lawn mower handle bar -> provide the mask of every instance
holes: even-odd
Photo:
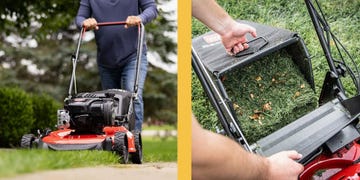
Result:
[[[192,66],[195,72],[199,78],[201,84],[205,91],[208,95],[210,102],[215,109],[217,113],[220,122],[223,127],[226,134],[235,141],[243,146],[244,149],[250,152],[253,152],[245,137],[240,128],[237,122],[236,117],[230,107],[229,103],[223,95],[222,90],[217,87],[214,82],[211,81],[211,77],[203,63],[201,62],[200,58],[194,49],[194,47],[191,47],[191,52]]]
[[[143,49],[144,33],[145,33],[144,26],[141,22],[137,25],[138,27],[138,35],[137,50],[137,54],[136,59],[137,59],[135,75],[135,79],[133,92],[136,100],[137,97],[139,77],[140,71],[141,57]],[[78,40],[77,47],[74,55],[72,55],[72,59],[73,67],[69,90],[68,93],[68,98],[71,98],[73,89],[73,85],[74,87],[74,93],[77,94],[76,79],[76,65],[78,60],[81,43],[85,32],[86,32],[86,28],[82,26]],[[107,22],[97,23],[97,26],[106,26],[120,25],[124,25],[128,24],[124,21],[116,21],[114,22]]]

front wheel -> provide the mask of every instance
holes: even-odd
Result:
[[[121,157],[119,159],[120,163],[127,164],[129,159],[128,144],[126,133],[122,132],[118,132],[115,134],[114,141],[114,146],[113,150]]]
[[[25,134],[24,136],[23,134],[20,144],[21,148],[23,148],[30,149],[34,147],[36,138],[34,134]]]

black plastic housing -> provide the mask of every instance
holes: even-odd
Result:
[[[111,89],[113,90],[107,90],[88,93],[80,93],[70,99],[65,101],[64,109],[68,111],[70,116],[70,128],[75,129],[79,132],[101,132],[104,126],[112,126],[119,122],[131,122],[135,120],[128,115],[134,112],[128,112],[133,110],[132,106],[133,106],[131,98],[132,98],[132,93],[127,91],[121,90]]]

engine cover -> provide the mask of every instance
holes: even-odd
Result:
[[[115,89],[110,90],[99,91],[88,93],[80,93],[69,99],[65,101],[64,109],[67,111],[70,117],[69,123],[71,129],[75,129],[77,132],[92,133],[101,133],[104,126],[124,125],[129,123],[133,125],[134,119],[133,112],[132,93],[127,91]]]

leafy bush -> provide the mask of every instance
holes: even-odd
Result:
[[[53,128],[56,123],[57,114],[56,113],[57,109],[60,108],[60,104],[56,100],[49,96],[45,94],[37,95],[39,94],[34,94],[30,95],[23,90],[19,88],[14,88],[4,87],[0,89],[0,147],[11,147],[18,146],[21,139],[22,135],[30,133],[34,133],[35,134],[38,129],[42,130],[46,128]]]
[[[32,126],[34,122],[33,111],[31,97],[24,91],[18,88],[0,88],[0,147],[8,147],[17,146],[23,134],[29,133]]]
[[[177,121],[177,102],[176,100],[177,96],[176,92],[177,90],[177,86],[176,75],[167,73],[165,71],[158,69],[152,69],[150,73],[147,74],[147,79],[145,83],[144,91],[143,95],[144,105],[144,116],[146,120],[147,118],[147,123],[153,124],[159,122],[164,124],[168,124],[175,125]]]
[[[32,101],[33,111],[34,112],[33,116],[35,120],[32,127],[31,132],[35,133],[38,129],[43,130],[47,128],[53,129],[54,126],[55,128],[57,116],[57,111],[61,106],[59,102],[55,101],[55,99],[45,94],[37,95],[39,94],[34,94],[30,97],[32,97]]]

